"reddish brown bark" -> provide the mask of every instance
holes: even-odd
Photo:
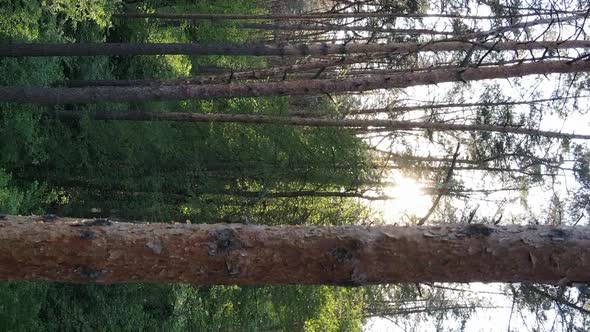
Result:
[[[429,72],[405,73],[358,78],[315,80],[304,80],[262,83],[220,84],[202,85],[118,87],[56,88],[32,87],[0,87],[0,102],[71,104],[80,103],[105,102],[134,102],[156,100],[169,100],[248,97],[282,95],[302,95],[354,91],[358,92],[378,89],[399,88],[459,81],[471,81],[502,78],[521,77],[527,75],[540,74],[583,72],[590,71],[590,61],[548,61],[542,62],[510,66],[433,70]]]
[[[357,43],[340,44],[320,43],[289,45],[269,45],[261,44],[243,45],[221,44],[159,43],[81,43],[59,44],[14,44],[0,45],[0,56],[6,57],[29,56],[86,56],[109,55],[149,55],[172,54],[197,55],[239,55],[262,56],[304,56],[315,55],[348,54],[383,53],[400,54],[422,52],[467,51],[473,48],[478,49],[500,51],[546,49],[590,48],[590,41],[579,40],[540,42],[533,41],[523,42],[481,43],[462,41],[434,41],[422,43],[395,43],[379,44]]]
[[[383,226],[368,227],[360,226],[319,227],[315,226],[296,226],[270,227],[255,225],[217,224],[208,225],[111,223],[105,220],[83,220],[52,217],[27,217],[3,216],[0,225],[0,280],[46,280],[81,283],[159,282],[177,282],[201,284],[312,284],[357,285],[406,282],[526,282],[547,283],[590,282],[590,227],[498,226],[476,224],[409,227]]]

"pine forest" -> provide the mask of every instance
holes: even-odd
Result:
[[[589,331],[590,324],[590,3],[583,0],[0,0],[0,331],[367,331]]]

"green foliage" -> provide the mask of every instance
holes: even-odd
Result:
[[[80,27],[95,26],[100,29],[108,28],[111,24],[111,14],[120,8],[122,0],[33,0],[21,1],[1,0],[0,5],[0,35],[3,41],[9,40],[16,41],[47,40],[57,41],[62,38],[73,38],[70,34]]]
[[[0,330],[9,332],[26,331],[43,331],[43,323],[37,317],[44,303],[48,289],[48,284],[37,282],[4,282],[0,284]]]
[[[75,28],[80,22],[91,21],[103,28],[107,27],[111,25],[111,14],[119,8],[122,1],[120,0],[52,0],[48,2],[46,6],[50,13],[56,16],[62,16],[65,23],[70,25]]]
[[[33,112],[31,112],[29,107],[20,107],[16,106],[4,112],[0,111],[0,126],[3,128],[0,131],[0,141],[5,142],[16,141],[20,144],[4,144],[0,145],[0,161],[2,166],[12,168],[23,167],[30,164],[34,165],[40,163],[48,158],[44,145],[46,141],[46,137],[41,128],[38,120],[39,116]]]
[[[121,331],[144,330],[161,330],[172,313],[172,304],[173,300],[171,286],[165,285],[144,285],[140,284],[103,286],[97,285],[86,285],[48,284],[45,303],[39,312],[37,317],[42,321],[46,330],[51,331]]]
[[[49,190],[47,186],[34,181],[23,186],[18,186],[11,181],[11,176],[2,169],[0,169],[0,212],[7,214],[39,214],[43,213],[43,206],[47,205],[51,202],[55,202],[59,200],[64,201],[64,197],[54,190]]]
[[[3,331],[114,331],[163,330],[171,316],[173,308],[173,292],[171,286],[163,285],[141,285],[143,284],[106,286],[92,285],[71,285],[55,283],[25,282],[8,282],[0,284],[0,326]]]
[[[300,128],[233,124],[143,123],[91,120],[88,116],[76,121],[55,119],[51,111],[60,107],[5,104],[0,104],[0,212],[18,214],[54,213],[67,216],[113,218],[163,222],[189,220],[193,223],[248,220],[268,224],[351,224],[363,219],[367,211],[351,199],[306,197],[293,199],[271,198],[270,193],[318,190],[330,191],[353,190],[374,176],[363,168],[367,159],[363,143],[350,131],[331,128]],[[155,285],[84,286],[34,282],[0,283],[0,328],[4,331],[126,331],[149,330],[176,331],[256,331],[264,328],[282,331],[300,330],[360,331],[360,290],[325,287],[210,287]],[[110,42],[125,41],[148,42],[245,42],[257,36],[251,31],[236,29],[234,25],[203,21],[190,25],[166,26],[151,20],[111,20],[111,14],[121,8],[121,1],[79,0],[27,1],[0,1],[0,42]],[[249,57],[161,56],[115,57],[0,58],[0,85],[59,85],[65,80],[168,78],[198,74],[203,67],[246,68],[265,66],[264,60]],[[290,103],[287,98],[244,98],[219,101],[200,101],[62,106],[84,112],[101,109],[126,110],[244,113],[251,114],[285,115]],[[172,7],[168,1],[145,1],[126,5],[129,9],[152,11],[261,13],[254,0],[222,0],[218,1],[175,1]],[[335,111],[330,103],[319,103],[318,111],[326,113]],[[238,192],[254,192],[255,196],[241,197]]]
[[[36,39],[43,33],[43,29],[39,29],[39,20],[43,13],[43,9],[35,1],[20,1],[16,2],[9,0],[2,0],[0,3],[0,17],[3,17],[0,21],[0,33],[3,42],[10,40],[16,40],[18,41]]]
[[[199,287],[183,285],[176,287],[177,300],[174,313],[175,319],[170,329],[175,331],[198,330],[251,331],[271,330],[276,331],[291,331],[295,330],[310,331],[355,331],[360,330],[360,308],[358,300],[362,295],[362,290],[316,286],[248,287],[227,286],[209,287]]]

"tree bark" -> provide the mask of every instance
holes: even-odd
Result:
[[[489,102],[463,103],[434,104],[428,105],[404,106],[395,106],[383,108],[365,109],[351,109],[342,111],[343,114],[348,115],[373,114],[380,113],[389,113],[402,112],[419,111],[435,109],[454,108],[484,107],[505,106],[509,106],[524,105],[549,102],[562,101],[578,98],[588,98],[588,96],[581,96],[577,97],[559,97],[533,100],[519,101]],[[308,114],[310,113],[298,113],[292,112],[291,115]]]
[[[62,218],[53,216],[35,217],[2,216],[0,227],[0,280],[43,280],[78,283],[175,282],[202,284],[323,284],[356,286],[381,283],[466,282],[526,282],[545,283],[590,282],[590,227],[516,226],[498,226],[477,224],[418,227],[378,226],[373,227],[353,226],[320,227],[314,226],[285,226],[271,227],[256,225],[221,224],[197,225],[175,224],[137,224],[115,223],[103,219],[87,220]]]
[[[526,17],[535,17],[540,15],[536,13],[528,13],[508,15],[487,16],[481,15],[434,14],[399,13],[383,12],[342,12],[338,13],[332,12],[297,14],[213,14],[187,13],[153,13],[128,12],[124,13],[116,13],[112,15],[113,17],[124,18],[139,18],[168,19],[172,20],[187,19],[195,20],[199,19],[210,20],[259,20],[263,19],[276,20],[307,20],[326,19],[361,18],[442,18],[483,20],[484,19],[494,20],[499,19],[510,19]],[[572,14],[584,14],[585,11],[568,11],[559,13]]]
[[[457,35],[457,33],[450,31],[441,31],[430,29],[411,29],[391,28],[387,28],[368,26],[342,25],[330,24],[284,24],[262,23],[234,23],[237,28],[268,30],[302,31],[356,31],[377,32],[386,33],[394,35],[398,34],[411,34],[418,35],[422,34],[431,35],[443,35],[448,36],[453,35]]]
[[[238,55],[261,56],[301,56],[320,55],[382,53],[401,54],[421,52],[467,51],[473,49],[501,51],[518,50],[584,48],[590,48],[590,41],[582,40],[568,40],[562,41],[538,42],[534,41],[522,42],[504,42],[500,43],[486,42],[482,43],[463,41],[434,41],[422,43],[395,43],[379,44],[357,43],[340,44],[320,43],[289,45],[273,45],[259,44],[243,45],[221,44],[160,43],[89,43],[45,44],[41,43],[29,44],[14,44],[0,45],[0,57],[37,56],[86,56],[109,55],[159,55],[163,54],[190,55]]]
[[[547,24],[550,25],[556,24],[556,23],[561,25],[562,23],[574,21],[585,17],[584,14],[575,14],[575,15],[564,17],[554,17],[544,18],[536,20],[522,22],[506,26],[502,26],[483,31],[471,33],[462,36],[462,38],[467,39],[472,39],[481,38],[493,35],[501,35],[505,33],[517,30],[523,29],[530,28],[534,26]]]
[[[283,80],[295,77],[306,77],[315,79],[326,76],[326,68],[337,67],[343,67],[347,65],[356,64],[367,62],[373,59],[387,56],[376,53],[366,55],[352,56],[335,60],[312,61],[305,63],[272,67],[262,68],[241,69],[234,71],[228,68],[224,71],[220,71],[214,75],[208,76],[198,76],[168,79],[136,79],[114,80],[69,80],[54,83],[53,86],[64,85],[68,87],[111,86],[175,85],[184,84],[194,85],[207,84],[221,84],[245,80],[279,79]],[[445,68],[458,68],[455,66],[437,67],[428,68],[419,68],[411,70],[397,70],[347,71],[346,75],[364,75],[395,74],[401,72],[415,72],[419,70],[424,71]]]
[[[202,76],[167,79],[148,79],[106,80],[65,80],[63,84],[69,87],[108,86],[134,86],[157,85],[194,84],[219,84],[233,82],[240,80],[251,80],[266,79],[274,77],[281,77],[285,78],[298,73],[315,70],[324,70],[331,67],[338,67],[365,62],[379,56],[377,54],[370,54],[372,55],[358,56],[328,61],[314,61],[306,63],[263,68],[241,69],[234,71],[228,68],[224,71],[219,71],[216,75],[208,76]],[[57,83],[53,85],[58,85],[62,83]]]
[[[66,104],[108,102],[136,102],[158,100],[172,100],[272,96],[338,93],[352,91],[356,92],[380,89],[399,88],[459,81],[471,81],[502,78],[519,77],[527,75],[538,74],[584,72],[590,71],[590,61],[547,61],[543,62],[509,66],[434,70],[429,72],[403,73],[359,78],[315,80],[304,80],[263,83],[257,82],[253,83],[168,86],[109,87],[65,88],[24,87],[0,87],[0,102]]]
[[[584,139],[590,139],[590,135],[539,130],[520,127],[498,126],[482,124],[462,124],[427,122],[401,121],[382,119],[365,120],[361,119],[338,119],[303,117],[288,117],[247,114],[225,114],[203,113],[173,112],[104,112],[92,112],[92,118],[99,120],[151,121],[204,122],[208,123],[217,122],[224,123],[228,122],[256,124],[287,125],[299,126],[322,127],[363,128],[381,127],[391,131],[402,130],[425,129],[436,131],[478,131],[508,133],[539,136],[553,138]],[[60,118],[80,118],[83,114],[78,111],[57,111],[53,113]]]

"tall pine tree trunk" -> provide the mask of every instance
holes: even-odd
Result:
[[[506,15],[496,15],[492,16],[478,15],[438,14],[404,13],[378,12],[342,12],[338,13],[332,12],[297,14],[213,14],[191,13],[159,13],[127,12],[125,13],[115,13],[112,17],[123,18],[143,18],[181,20],[186,19],[197,20],[195,19],[218,20],[259,20],[263,19],[278,20],[310,20],[325,19],[364,18],[443,18],[466,19],[476,19],[481,20],[488,19],[492,20],[501,19],[510,19],[528,17],[536,17],[540,15],[536,13],[530,13]],[[570,14],[584,14],[584,11],[552,11],[549,13]]]
[[[421,43],[398,43],[376,44],[354,43],[342,44],[320,43],[289,45],[273,45],[259,44],[243,45],[221,44],[160,43],[80,43],[58,44],[14,44],[0,45],[0,56],[86,56],[109,55],[149,55],[172,54],[199,55],[239,55],[262,56],[303,56],[318,55],[379,53],[402,54],[419,52],[468,51],[475,47],[475,49],[500,51],[547,49],[590,48],[590,41],[580,40],[568,40],[564,41],[537,42],[535,41],[523,42],[482,43],[462,41],[437,41]]]
[[[456,108],[485,107],[503,106],[526,105],[532,105],[532,104],[549,102],[564,101],[568,99],[581,98],[586,98],[589,96],[581,96],[577,97],[558,97],[542,99],[521,101],[484,102],[468,103],[455,103],[439,104],[408,106],[395,106],[383,108],[363,109],[353,109],[342,111],[343,114],[350,115],[366,114],[389,113],[403,112],[418,111],[422,111],[435,109]],[[309,115],[309,113],[301,112],[290,112],[291,115]]]
[[[547,61],[520,65],[476,68],[463,68],[434,70],[429,72],[405,73],[358,78],[314,80],[304,80],[260,83],[194,85],[170,86],[108,87],[66,88],[18,87],[0,87],[0,102],[41,103],[64,104],[107,102],[132,102],[158,100],[173,100],[219,98],[318,94],[354,91],[358,92],[378,89],[399,88],[459,81],[472,81],[490,79],[517,77],[534,74],[585,72],[590,71],[590,61]]]
[[[342,25],[330,24],[305,24],[301,23],[297,24],[284,24],[262,23],[234,23],[237,28],[268,30],[302,31],[358,31],[379,32],[391,34],[413,34],[417,35],[421,34],[432,35],[456,35],[458,34],[451,31],[439,31],[431,29],[412,29],[390,28],[384,28],[369,26]]]
[[[202,284],[310,284],[356,285],[408,282],[526,282],[548,283],[590,282],[590,227],[516,226],[497,226],[476,224],[435,226],[431,227],[361,226],[336,226],[332,227],[302,226],[273,227],[254,225],[222,224],[197,225],[175,224],[137,224],[113,223],[107,220],[81,220],[52,217],[28,217],[2,216],[0,227],[0,280],[45,280],[82,283],[155,282],[176,282]]]
[[[555,138],[580,139],[590,139],[590,135],[539,130],[520,127],[502,126],[483,124],[460,124],[433,122],[403,121],[380,119],[367,120],[361,119],[339,119],[304,117],[288,117],[247,114],[226,114],[204,113],[174,112],[110,112],[102,111],[91,114],[93,118],[99,120],[151,121],[207,122],[265,124],[324,127],[365,128],[380,127],[387,131],[421,129],[436,131],[477,131],[507,133],[519,134]],[[62,119],[72,118],[76,119],[82,116],[81,112],[73,111],[57,111],[53,113]]]

